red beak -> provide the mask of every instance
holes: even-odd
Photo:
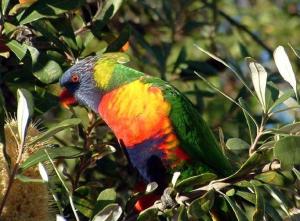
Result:
[[[59,100],[63,107],[68,108],[70,107],[68,106],[72,106],[77,104],[77,102],[75,98],[72,93],[71,93],[65,88],[64,87],[60,94],[59,99]]]

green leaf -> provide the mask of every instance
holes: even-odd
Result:
[[[225,179],[225,180],[234,179],[246,175],[251,171],[264,164],[268,162],[271,157],[271,156],[273,153],[272,149],[263,148],[265,149],[260,149],[253,153],[242,165],[236,172]]]
[[[90,32],[87,36],[84,42],[84,48],[81,54],[80,53],[80,57],[85,57],[93,53],[97,53],[102,54],[106,50],[108,45],[106,41],[100,40],[96,37]]]
[[[272,82],[268,82],[267,84],[266,93],[266,106],[267,112],[270,108],[270,107],[274,105],[274,104],[278,98],[279,94],[279,90],[276,85]]]
[[[40,19],[46,17],[55,17],[60,14],[64,13],[70,10],[75,9],[79,7],[86,2],[83,0],[65,0],[63,1],[59,0],[39,0],[39,1],[32,5],[20,16],[18,18],[20,22],[20,26]]]
[[[10,1],[11,0],[2,0],[1,6],[2,12],[3,17],[6,13],[7,8]]]
[[[256,129],[256,122],[253,121],[254,117],[249,117],[249,113],[251,112],[246,113],[245,110],[249,110],[245,101],[243,98],[239,98],[238,100],[240,105],[243,107],[242,110],[248,126],[250,139],[252,144],[256,135],[257,130]]]
[[[249,192],[238,190],[237,190],[235,194],[241,197],[245,200],[253,204],[255,204],[256,200],[256,198],[255,194]]]
[[[60,66],[56,61],[49,59],[49,57],[45,54],[39,54],[38,51],[34,50],[31,48],[30,52],[32,57],[33,71],[33,75],[42,82],[46,84],[49,84],[55,82],[53,81],[57,81],[62,74],[63,72]]]
[[[234,212],[238,221],[248,221],[248,220],[244,212],[243,211],[231,198],[224,194],[220,192],[229,204]]]
[[[184,205],[181,205],[178,210],[179,210],[178,218],[177,221],[189,221],[187,213],[187,211]]]
[[[76,209],[77,209],[85,216],[89,218],[91,218],[93,215],[94,203],[92,199],[92,188],[87,186],[80,186],[80,187],[76,189],[74,194],[73,195],[74,205],[75,203]]]
[[[140,213],[137,219],[137,221],[159,221],[159,219],[157,215],[158,211],[158,209],[156,208],[150,208],[152,207],[149,208],[145,210]]]
[[[98,196],[96,204],[94,210],[95,212],[93,213],[98,213],[100,211],[105,207],[110,204],[114,203],[116,199],[116,192],[114,188],[109,188],[104,190],[98,195]]]
[[[23,145],[25,141],[27,129],[29,123],[33,113],[33,101],[31,93],[25,89],[17,89],[18,101],[17,115],[18,131],[20,140],[20,144]]]
[[[73,119],[68,119],[50,128],[50,129],[38,136],[33,138],[34,139],[27,144],[29,145],[33,145],[37,143],[48,139],[57,133],[68,128],[75,126],[81,123],[81,120],[78,118],[71,118]]]
[[[283,220],[280,215],[274,207],[273,205],[269,205],[269,204],[265,202],[266,203],[265,206],[265,210],[268,215],[271,219],[269,220],[276,221],[283,221]]]
[[[26,54],[27,48],[27,47],[21,44],[17,41],[16,40],[12,40],[10,41],[6,44],[10,49],[18,58],[20,60],[22,60]]]
[[[33,178],[20,174],[18,174],[14,177],[17,179],[21,181],[21,182],[28,183],[43,183],[45,182],[41,179],[37,178]]]
[[[277,171],[270,171],[256,175],[255,178],[256,179],[262,182],[279,186],[283,186],[287,185],[292,184],[295,180],[293,176],[291,171],[285,171],[281,172]]]
[[[250,147],[250,145],[246,142],[243,140],[239,138],[231,138],[227,140],[226,145],[229,148],[227,149],[234,150],[242,150],[249,149]]]
[[[197,218],[201,218],[204,214],[207,214],[212,207],[213,207],[215,198],[215,192],[212,188],[212,190],[210,190],[202,196],[199,198],[198,198],[191,202],[190,206],[188,208],[188,214],[189,214],[193,217]]]
[[[293,90],[287,90],[270,106],[268,112],[270,112],[279,105],[281,104],[288,99],[291,98],[294,93]]]
[[[300,163],[300,136],[289,136],[283,138],[276,142],[274,149],[274,154],[276,158],[280,160],[282,169],[290,169],[295,165],[299,165]]]
[[[122,208],[117,204],[112,204],[108,205],[96,215],[94,217],[92,220],[93,221],[118,221],[122,213]]]
[[[269,131],[271,131],[278,134],[298,134],[300,131],[300,122],[296,122],[294,123],[285,125],[282,127],[278,129],[272,129]]]
[[[40,161],[38,164],[38,169],[41,177],[44,183],[45,182],[49,182],[49,179],[47,171],[44,166]]]
[[[217,178],[217,175],[212,173],[204,173],[199,175],[190,177],[181,181],[176,184],[175,188],[177,191],[181,191],[185,189],[186,188],[192,188],[192,187],[201,185],[206,184],[213,180]]]
[[[256,205],[255,211],[253,217],[253,221],[259,221],[264,220],[265,212],[265,205],[264,198],[263,196],[261,187],[254,185],[256,184],[250,181],[253,186],[255,193],[256,198],[255,207]]]
[[[267,77],[267,73],[262,65],[256,62],[254,59],[250,58],[246,58],[247,61],[251,72],[251,76],[254,88],[257,96],[261,104],[262,108],[264,111],[265,112],[267,111],[266,102],[266,89]]]
[[[295,174],[298,180],[300,181],[300,174],[299,170],[298,170],[295,168],[292,169],[292,170]]]
[[[82,149],[74,147],[61,147],[57,148],[45,148],[47,151],[51,159],[62,158],[76,158],[85,154],[86,154]],[[45,149],[40,149],[34,153],[21,164],[20,169],[23,171],[30,167],[35,165],[39,163],[39,162],[43,162],[49,159],[48,158],[48,157],[44,150]]]
[[[283,46],[278,46],[275,50],[273,54],[275,63],[278,69],[280,74],[283,78],[286,81],[291,85],[298,100],[297,88],[297,84],[295,74],[292,68],[292,66],[285,50]]]
[[[277,189],[270,185],[266,184],[264,186],[265,188],[270,194],[278,203],[283,211],[289,216],[289,210],[288,208],[292,206],[290,201],[286,198],[286,196]]]

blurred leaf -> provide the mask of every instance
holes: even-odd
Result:
[[[190,206],[188,208],[188,214],[189,214],[193,217],[197,218],[201,218],[204,214],[207,214],[212,207],[213,207],[215,198],[215,192],[212,188],[212,190],[210,190],[202,196],[199,198],[198,198],[191,202]]]
[[[20,60],[22,60],[26,54],[27,49],[26,46],[25,46],[21,44],[17,41],[16,40],[12,40],[10,41],[6,44],[13,52],[18,58]]]
[[[255,183],[254,183],[250,181],[252,183],[255,193],[256,198],[255,207],[255,211],[253,217],[253,221],[259,221],[264,220],[265,212],[265,207],[264,196],[263,196],[261,187],[256,186]]]
[[[236,202],[231,199],[231,198],[224,194],[222,194],[223,196],[229,204],[234,212],[238,221],[246,221],[248,220],[245,214],[241,208],[236,204]]]
[[[226,147],[227,145],[228,149],[233,150],[242,150],[249,149],[250,147],[250,145],[246,142],[243,140],[239,138],[231,138],[226,141]]]
[[[39,0],[39,1],[32,5],[20,16],[17,18],[20,20],[20,24],[23,25],[37,20],[46,17],[53,17],[60,14],[67,12],[69,10],[75,9],[81,6],[86,1],[82,0],[63,0],[65,1],[57,0]]]
[[[71,118],[73,119],[68,119],[63,121],[52,127],[48,130],[40,135],[36,137],[34,137],[34,139],[27,144],[29,145],[33,145],[37,143],[48,139],[57,133],[68,128],[75,126],[81,123],[81,120],[78,118]]]
[[[192,188],[192,187],[201,185],[206,184],[213,180],[217,178],[217,175],[212,173],[204,173],[199,175],[190,177],[181,181],[176,184],[175,188],[177,191],[181,191],[185,189],[186,188]]]
[[[285,81],[286,81],[292,86],[298,101],[297,86],[295,74],[292,68],[292,66],[288,57],[283,46],[278,46],[275,50],[273,54],[275,63],[279,71],[279,72]]]
[[[116,199],[116,192],[114,188],[109,188],[104,190],[98,195],[96,204],[94,209],[94,213],[97,213],[103,209],[108,205],[114,203]]]
[[[249,50],[248,52],[247,46],[240,42],[238,42],[240,52],[243,58],[244,57],[249,57],[250,55]]]
[[[185,62],[187,56],[186,49],[185,47],[182,47],[174,64],[173,67],[172,73],[174,73],[176,70],[180,65],[181,64]]]
[[[51,159],[62,158],[76,158],[85,154],[86,154],[83,150],[75,147],[61,147],[57,148],[45,148],[48,152],[48,153],[51,158]],[[48,157],[44,150],[45,149],[39,149],[31,155],[21,164],[20,169],[23,171],[30,167],[35,165],[39,163],[39,162],[43,162],[49,159],[48,158]]]
[[[116,39],[108,45],[106,52],[113,52],[120,51],[125,44],[127,41],[128,43],[129,38],[131,34],[131,31],[130,26],[125,26],[122,30],[117,39]]]
[[[283,138],[276,142],[274,149],[274,154],[276,158],[280,160],[281,166],[284,169],[290,169],[295,165],[299,165],[300,163],[300,136],[289,136]]]
[[[122,213],[122,208],[117,204],[112,204],[108,205],[96,215],[94,217],[92,220],[93,221],[118,221]]]
[[[113,17],[120,7],[122,5],[123,1],[124,0],[106,0],[102,9],[99,15],[95,16],[94,19],[104,20],[108,20]]]
[[[254,95],[252,91],[249,87],[244,80],[244,79],[243,75],[237,72],[233,67],[228,64],[223,60],[215,55],[207,51],[199,46],[195,44],[194,46],[201,51],[210,57],[221,63],[232,71],[235,75],[243,84],[252,95]]]
[[[156,208],[151,208],[151,207],[147,209],[142,211],[139,215],[137,219],[137,221],[159,221],[159,219],[157,215],[158,211],[158,209]]]
[[[25,89],[18,89],[17,93],[18,97],[17,119],[18,125],[18,131],[21,145],[24,145],[25,140],[26,136],[27,128],[33,113],[33,101],[32,96],[29,91],[28,91]]]
[[[266,93],[267,73],[262,65],[258,63],[254,60],[254,59],[250,58],[245,59],[247,60],[251,73],[252,82],[256,93],[259,100],[265,113],[266,113],[266,96],[265,98]]]
[[[9,0],[2,0],[1,6],[2,12],[3,17],[5,14],[6,16],[6,12],[9,2],[11,1]]]
[[[85,41],[84,42],[84,48],[80,55],[80,57],[85,57],[92,54],[93,53],[97,53],[102,54],[106,49],[108,45],[105,41],[101,40],[100,40],[96,37],[90,32],[87,36]]]

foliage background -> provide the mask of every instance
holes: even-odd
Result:
[[[2,105],[9,116],[14,116],[17,108],[16,89],[25,88],[32,93],[35,106],[32,120],[40,122],[40,127],[45,131],[67,118],[78,117],[82,120],[81,124],[53,135],[53,144],[60,146],[75,146],[90,153],[83,157],[56,161],[63,169],[64,178],[74,196],[75,203],[78,207],[80,220],[88,220],[96,210],[100,211],[103,205],[92,208],[99,193],[108,188],[114,188],[117,193],[116,200],[123,208],[131,193],[136,177],[109,129],[89,111],[79,106],[67,111],[59,105],[58,96],[60,90],[58,80],[61,74],[77,60],[96,53],[124,50],[124,44],[129,45],[127,52],[133,60],[130,65],[150,75],[158,76],[176,86],[191,99],[218,136],[221,127],[224,147],[231,149],[224,143],[230,138],[239,138],[250,144],[252,143],[243,113],[237,106],[207,85],[195,75],[194,71],[198,72],[222,91],[234,99],[243,97],[251,113],[258,122],[262,117],[262,110],[257,99],[248,92],[245,87],[230,70],[195,47],[196,44],[221,58],[240,73],[248,85],[252,88],[250,71],[244,58],[249,56],[254,58],[265,67],[268,73],[268,80],[274,82],[280,91],[285,91],[290,86],[281,78],[273,61],[273,51],[279,45],[285,45],[296,74],[299,69],[299,60],[287,45],[289,42],[296,50],[299,46],[300,14],[300,4],[295,0],[284,1],[222,0],[172,0],[168,1],[148,0],[105,0],[50,0],[26,1],[2,0],[1,5],[0,32],[0,88]],[[264,128],[277,128],[298,120],[298,111],[290,110],[271,116]],[[73,217],[68,200],[59,180],[53,173],[52,182],[56,185],[55,189],[64,193],[58,193],[62,206],[61,213],[68,217]],[[293,211],[299,204],[299,200],[294,197],[297,193],[297,186],[289,187],[287,183],[295,183],[283,181],[281,189],[290,189],[287,206],[288,211]],[[248,150],[240,144],[238,149],[229,151],[238,167],[248,158]],[[252,220],[255,207],[240,202],[241,198],[229,194],[245,211],[246,218]],[[237,219],[242,220],[230,206],[221,203],[224,212],[229,214],[229,220]],[[112,144],[118,151],[102,158],[105,151],[98,150]],[[272,201],[273,207],[277,208],[282,217],[286,217],[279,204]],[[297,106],[295,99],[289,99],[284,105]],[[3,109],[1,124],[3,128],[5,114]],[[266,141],[274,138],[267,136],[261,140]],[[266,200],[271,198],[264,192],[263,196]],[[113,195],[108,201],[115,202]],[[272,182],[279,178],[274,175]],[[210,216],[200,216],[208,220]],[[267,219],[271,221],[270,215],[266,215]],[[175,216],[174,210],[169,217]],[[131,213],[129,208],[127,219]],[[3,142],[3,129],[1,135]]]

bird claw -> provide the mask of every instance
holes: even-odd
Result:
[[[168,208],[171,208],[177,205],[176,201],[173,198],[174,193],[174,189],[170,187],[169,187],[165,189],[162,196],[161,197],[161,207],[163,208],[159,208],[163,210],[164,210]]]

